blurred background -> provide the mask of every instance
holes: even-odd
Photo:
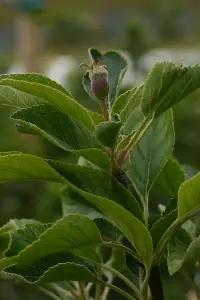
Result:
[[[39,72],[44,74],[64,85],[80,103],[93,110],[98,111],[95,102],[90,100],[82,88],[82,79],[83,71],[77,67],[82,62],[88,62],[87,49],[94,46],[100,50],[105,51],[113,48],[121,52],[127,59],[129,63],[129,68],[124,80],[122,92],[142,82],[146,75],[156,62],[166,60],[188,64],[200,63],[200,2],[196,0],[139,0],[109,0],[72,0],[0,0],[0,73],[12,73]],[[4,223],[11,218],[35,218],[45,222],[51,222],[57,219],[61,213],[59,198],[59,186],[51,184],[29,183],[0,184],[0,225]],[[174,107],[176,136],[175,155],[190,175],[195,173],[200,167],[200,90]],[[72,159],[65,154],[41,139],[17,133],[14,123],[8,119],[12,110],[0,106],[0,151],[6,151],[15,150],[47,157]],[[0,300],[46,299],[34,290],[30,290],[23,286],[15,286],[2,279],[0,283]],[[182,285],[182,279],[177,276],[176,281],[169,282],[167,272],[163,282],[167,294],[166,299],[196,299],[193,295],[184,296],[188,286]]]

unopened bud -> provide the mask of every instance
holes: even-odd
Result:
[[[102,64],[99,60],[95,60],[91,66],[84,64],[79,65],[81,66],[85,66],[88,68],[89,72],[89,77],[91,81],[91,88],[94,95],[99,99],[104,99],[108,96],[109,90],[108,76],[108,72],[106,66]]]

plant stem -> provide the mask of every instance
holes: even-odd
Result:
[[[102,285],[101,283],[97,283],[96,285],[96,289],[95,300],[101,300]],[[102,277],[102,274],[101,267],[98,267],[98,276],[101,280]]]
[[[111,287],[107,286],[104,288],[104,290],[102,294],[102,300],[107,300],[108,294],[109,296],[110,288]],[[112,283],[114,279],[114,277],[113,277],[109,280],[108,281],[107,283],[109,284],[113,284]]]
[[[140,256],[135,252],[122,244],[118,244],[110,242],[106,242],[108,243],[103,243],[102,246],[105,247],[112,247],[112,248],[114,247],[120,249],[129,254],[140,263],[142,264],[142,260]]]
[[[55,290],[55,293],[59,295],[62,300],[65,300],[66,298],[67,290],[64,289],[56,284],[52,283],[49,283],[48,285],[54,292]]]
[[[118,169],[116,158],[115,156],[116,146],[110,149],[110,158],[111,168],[112,174],[113,174],[117,173],[119,168]]]
[[[142,295],[147,298],[148,290],[148,283],[150,275],[150,270],[146,268],[146,274],[143,282],[141,288],[141,295]]]
[[[62,299],[51,291],[41,286],[37,288],[50,298],[56,300],[60,300]]]
[[[152,262],[152,266],[156,265],[157,262],[164,248],[164,247],[169,239],[172,235],[176,228],[180,223],[180,220],[178,219],[176,219],[165,232],[158,243],[157,247],[155,249],[153,256]]]
[[[138,288],[126,277],[121,273],[113,268],[104,264],[96,263],[98,262],[91,261],[91,263],[92,263],[98,267],[102,267],[101,268],[109,271],[124,282],[132,289],[136,296],[140,298],[140,292]],[[90,261],[89,259],[86,260]]]
[[[79,282],[79,286],[81,298],[83,300],[87,300],[87,296],[86,298],[84,283],[83,282]]]
[[[135,132],[127,145],[121,152],[119,156],[118,161],[119,166],[123,166],[122,165],[124,161],[127,157],[132,148],[134,148],[139,142],[145,133],[152,123],[154,119],[154,115],[151,114],[145,118],[140,124],[138,128]]]
[[[79,298],[77,294],[75,289],[73,288],[69,282],[64,282],[64,286],[67,288],[65,289],[70,291],[69,292],[73,295],[75,299],[78,299]]]
[[[109,113],[108,107],[105,97],[104,99],[100,99],[100,104],[101,108],[105,121],[109,121],[110,118]]]
[[[146,192],[144,199],[144,219],[146,227],[148,228],[149,211],[149,194]]]
[[[104,285],[114,290],[119,293],[125,297],[130,300],[136,300],[136,298],[135,298],[123,290],[119,288],[114,285],[111,284],[107,282],[103,282]]]

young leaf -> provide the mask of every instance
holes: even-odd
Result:
[[[20,123],[20,120],[25,125],[34,131],[34,127],[38,134],[42,135],[42,131],[48,135],[54,140],[54,144],[58,144],[66,149],[71,148],[76,150],[90,148],[100,148],[100,146],[93,133],[92,133],[84,126],[80,122],[75,120],[68,115],[61,112],[57,109],[47,104],[42,104],[44,105],[35,106],[15,112],[11,117],[13,119]],[[36,130],[41,128],[41,132]],[[34,124],[36,126],[30,126]]]
[[[20,91],[27,93],[25,101],[28,102],[29,100],[29,95],[34,96],[40,99],[39,103],[35,100],[35,105],[41,104],[41,102],[50,104],[62,112],[70,116],[74,119],[78,121],[89,129],[94,131],[95,126],[92,119],[92,114],[91,116],[89,110],[87,110],[72,98],[64,94],[58,90],[49,86],[44,85],[34,82],[21,81],[19,80],[4,79],[0,81],[0,85],[9,88],[7,89],[13,88]],[[16,99],[14,99],[8,95],[7,98],[8,105],[16,102]],[[31,105],[25,103],[25,107],[34,105],[31,102]],[[24,103],[20,107],[24,108]]]
[[[133,182],[137,189],[139,193],[143,196],[151,189],[152,185],[171,155],[173,149],[174,141],[174,131],[172,113],[171,111],[167,111],[167,112],[154,121],[139,143],[133,150],[130,155],[130,164],[128,161],[126,164],[126,170],[129,177]]]
[[[136,92],[137,88],[133,88],[133,89],[127,91],[119,96],[114,103],[112,107],[111,114],[113,118],[115,114],[120,114],[129,101],[132,97],[135,92]]]
[[[121,122],[117,122],[111,121],[109,122],[104,122],[99,124],[96,129],[96,136],[97,138],[104,146],[109,147],[111,148],[115,146],[122,124]]]
[[[95,137],[93,133],[77,121],[75,120],[51,106],[46,104],[42,104],[44,105],[36,106],[18,111],[11,116],[11,118],[17,121],[18,127],[20,123],[20,132],[29,133],[39,135],[47,139],[51,143],[68,152],[72,152],[76,155],[81,156],[87,159],[93,163],[103,168],[108,169],[109,167],[109,159],[106,153],[99,149],[102,147]]]
[[[135,216],[141,219],[142,217],[141,211],[138,203],[129,191],[125,188],[112,176],[106,172],[102,170],[95,169],[90,167],[77,165],[73,165],[56,161],[48,160],[48,163],[62,176],[70,183],[84,191],[103,197],[110,199],[118,203],[127,209]]]
[[[89,53],[92,59],[95,60],[100,60],[102,64],[106,65],[108,70],[109,91],[109,99],[112,104],[118,95],[121,83],[127,69],[127,63],[125,59],[118,53],[114,51],[109,51],[103,54],[101,53],[96,49],[91,48],[93,49],[89,49]],[[91,85],[88,79],[85,75],[84,79],[83,84],[86,91],[87,92],[91,95],[92,95],[91,89]]]
[[[168,161],[165,166],[160,173],[155,182],[154,185],[155,188],[161,190],[164,194],[167,197],[171,198],[177,195],[180,186],[185,180],[185,174],[181,168],[180,164],[175,159],[171,157]]]
[[[22,154],[13,154],[11,155],[0,156],[0,182],[18,180],[41,180],[57,182],[64,182],[63,178],[41,158],[32,155]]]
[[[133,92],[129,100],[124,107],[120,114],[120,119],[123,121],[127,121],[127,120],[134,111],[136,108],[140,107],[140,104],[143,91],[143,85],[140,85],[140,86],[133,90]],[[141,108],[140,109],[141,111]]]
[[[158,116],[171,107],[190,94],[200,87],[200,65],[191,66],[187,66],[179,64],[175,64],[170,62],[163,62],[161,63],[157,63],[153,69],[149,74],[146,80],[144,85],[144,89],[142,99],[142,108],[145,115],[151,112],[155,112],[156,116]]]
[[[45,134],[48,135],[50,141],[55,144],[66,150],[71,148],[76,150],[90,148],[100,148],[100,146],[93,133],[92,133],[85,127],[79,122],[73,119],[69,116],[61,112],[57,109],[47,104],[42,104],[44,105],[35,106],[15,112],[11,117],[19,123],[22,121],[22,125],[26,125],[26,127],[30,127],[31,130],[36,132],[37,134],[45,136]]]

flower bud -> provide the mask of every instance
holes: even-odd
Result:
[[[108,72],[105,66],[101,64],[102,63],[98,60],[97,60],[93,62],[92,69],[89,74],[89,75],[91,82],[92,91],[95,96],[99,99],[104,99],[108,96],[109,90],[108,76]]]
[[[102,64],[99,60],[95,60],[92,65],[90,68],[90,66],[85,64],[81,64],[81,65],[86,66],[89,70],[89,77],[91,81],[91,88],[94,95],[99,99],[104,99],[108,96],[109,90],[108,76],[108,72],[106,66]]]

